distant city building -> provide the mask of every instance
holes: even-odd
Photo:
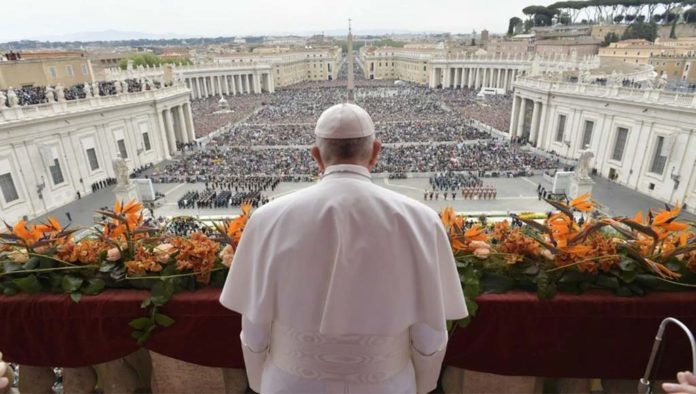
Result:
[[[10,87],[55,86],[59,84],[70,86],[86,82],[91,82],[95,80],[91,62],[84,52],[50,51],[30,52],[8,53],[0,55],[0,89],[6,89]]]

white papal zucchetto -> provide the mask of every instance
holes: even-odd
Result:
[[[315,130],[315,136],[328,139],[349,139],[366,137],[374,134],[375,129],[374,124],[370,116],[364,109],[357,105],[350,103],[341,103],[333,106],[323,112],[318,121]]]

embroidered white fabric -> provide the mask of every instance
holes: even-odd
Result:
[[[410,363],[410,339],[408,330],[397,336],[390,337],[369,335],[342,335],[334,336],[315,333],[299,332],[289,327],[274,323],[272,330],[272,345],[270,349],[270,359],[278,368],[298,377],[315,380],[338,380],[348,383],[374,384],[385,381],[401,372]]]

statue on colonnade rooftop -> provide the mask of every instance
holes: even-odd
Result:
[[[19,102],[17,94],[15,92],[11,86],[7,91],[7,99],[9,107],[15,107],[17,106]]]
[[[66,101],[65,98],[64,87],[60,84],[58,84],[55,89],[56,97],[58,102],[62,102]]]
[[[55,101],[54,90],[51,86],[47,86],[45,90],[45,95],[47,99],[48,103],[54,103]]]

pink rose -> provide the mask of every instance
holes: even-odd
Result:
[[[539,254],[548,260],[552,260],[551,261],[555,259],[555,257],[552,252],[547,249],[543,249]]]
[[[13,250],[13,251],[9,253],[8,257],[14,262],[17,263],[22,264],[26,263],[29,259],[29,256],[26,250]]]
[[[121,259],[121,253],[119,249],[117,248],[113,248],[108,250],[106,260],[111,262],[115,262]]]
[[[168,243],[163,244],[159,245],[153,250],[156,256],[156,260],[161,264],[165,264],[169,261],[170,257],[176,250],[172,244]]]
[[[229,268],[231,266],[234,256],[234,248],[230,245],[226,245],[222,250],[219,255],[219,256],[222,260],[222,264]]]
[[[474,253],[473,251],[474,256],[480,259],[485,259],[489,257],[491,250],[489,247],[482,247],[474,250]]]
[[[486,242],[477,240],[473,240],[475,241],[471,241],[469,245],[473,249],[487,248],[489,249],[490,247]]]

